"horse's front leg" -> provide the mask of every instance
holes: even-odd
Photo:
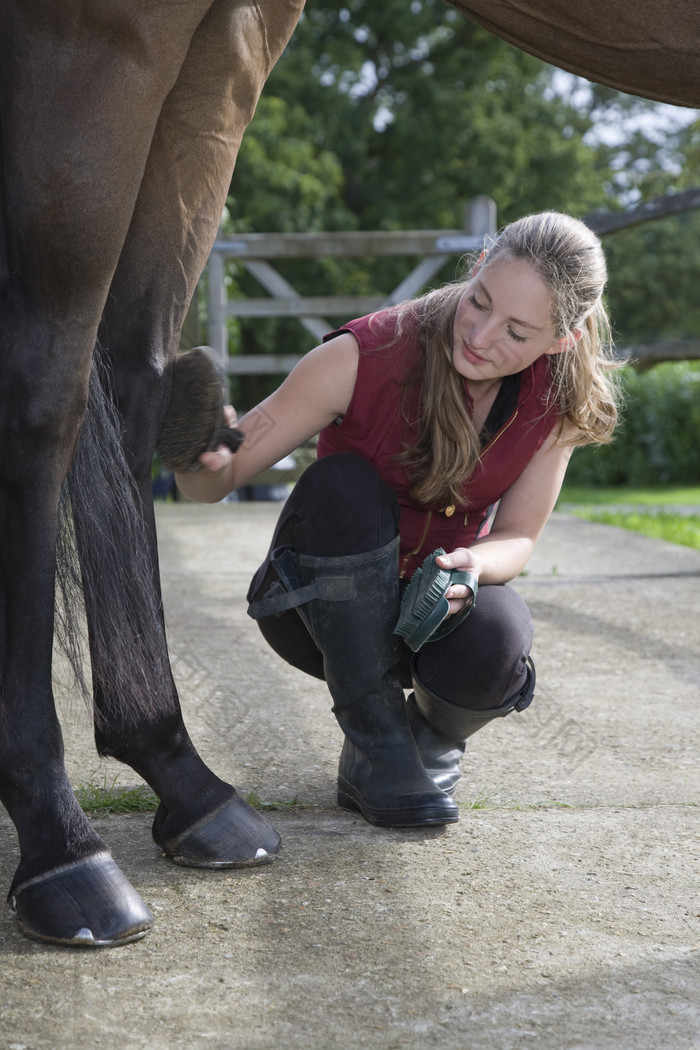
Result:
[[[22,307],[5,291],[6,310],[0,329],[0,358],[4,370],[0,406],[0,650],[0,798],[15,825],[19,837],[20,861],[9,892],[23,932],[34,938],[69,945],[119,944],[141,937],[154,924],[150,913],[113,861],[107,847],[88,822],[74,796],[64,769],[62,736],[55,709],[51,686],[57,510],[60,485],[71,458],[84,405],[89,354],[79,363],[59,360],[48,328],[22,322]]]
[[[144,541],[155,593],[160,596],[151,489],[151,463],[159,424],[168,398],[169,367],[175,355],[184,315],[214,239],[233,170],[237,148],[272,62],[283,48],[301,10],[302,2],[279,5],[276,0],[266,0],[254,9],[245,4],[215,3],[196,33],[177,82],[161,112],[129,232],[112,285],[105,313],[104,338],[110,355],[116,399],[124,421],[126,451],[141,497],[146,533]],[[258,864],[272,859],[279,849],[279,837],[269,824],[203,763],[186,732],[169,670],[161,685],[168,690],[173,707],[171,713],[129,724],[123,715],[124,706],[114,702],[114,686],[99,673],[99,654],[93,652],[93,679],[96,683],[96,738],[99,752],[117,757],[139,772],[162,799],[152,830],[157,843],[180,863],[205,866]],[[165,653],[164,635],[152,643],[159,653]],[[265,20],[265,34],[260,33],[260,17]]]
[[[131,219],[158,114],[184,60],[194,30],[212,0],[189,0],[178,5],[176,18],[166,5],[134,2],[106,5],[8,0],[0,6],[0,588],[0,798],[17,826],[22,856],[10,891],[23,931],[36,938],[76,945],[117,944],[142,935],[153,921],[81,811],[68,785],[62,759],[63,746],[50,689],[58,490],[73,456],[86,402],[91,359],[103,307]],[[36,90],[51,70],[51,91]]]

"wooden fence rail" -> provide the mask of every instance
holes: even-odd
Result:
[[[257,233],[216,239],[207,267],[207,315],[208,343],[217,351],[230,374],[287,373],[300,358],[290,355],[228,355],[228,320],[232,317],[295,317],[318,342],[333,326],[325,317],[356,317],[399,302],[417,294],[450,259],[478,250],[496,230],[496,205],[491,198],[481,195],[467,203],[464,230],[371,231],[330,232],[303,234]],[[339,295],[302,297],[269,261],[334,257],[422,257],[401,283],[388,294],[358,297]],[[595,212],[583,220],[601,236],[667,216],[700,208],[700,186],[679,193],[666,195],[619,212]],[[700,338],[617,348],[618,355],[646,368],[665,360],[700,360]],[[226,260],[241,262],[269,295],[265,297],[228,299],[225,278]]]
[[[478,250],[486,237],[495,233],[496,211],[494,202],[484,195],[473,199],[467,204],[464,230],[364,231],[300,234],[250,234],[216,240],[208,264],[208,343],[220,354],[230,373],[259,373],[288,371],[299,358],[273,355],[229,356],[227,322],[230,317],[296,317],[318,342],[334,326],[323,318],[330,316],[355,317],[400,302],[418,293],[451,258]],[[388,294],[373,296],[328,296],[302,297],[268,261],[298,258],[329,257],[422,257],[399,285]],[[242,263],[272,297],[228,300],[225,282],[225,262],[232,259]]]

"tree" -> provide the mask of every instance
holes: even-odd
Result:
[[[309,5],[286,52],[269,79],[256,116],[243,141],[229,201],[230,230],[289,231],[462,227],[464,204],[475,194],[488,193],[497,203],[499,225],[537,209],[560,209],[581,217],[600,208],[622,208],[631,201],[687,185],[692,164],[700,171],[700,133],[659,124],[652,136],[638,122],[660,111],[658,105],[565,75],[489,34],[442,0],[345,0],[317,0]],[[685,216],[607,237],[611,276],[610,297],[614,320],[623,341],[655,338],[655,334],[686,334],[697,322],[696,286],[699,266],[696,219]],[[291,264],[283,273],[302,294],[389,292],[406,272],[403,260],[335,260]],[[244,353],[280,352],[299,354],[309,348],[309,338],[293,320],[236,324],[233,343]],[[236,392],[241,404],[251,404],[280,379],[243,380]],[[232,266],[230,280],[246,295],[260,295],[260,289],[243,270]],[[448,280],[456,276],[453,263],[434,280]]]
[[[605,242],[611,276],[609,298],[618,344],[646,343],[697,336],[700,329],[700,303],[697,293],[700,282],[700,211],[695,210],[612,234]],[[655,148],[664,155],[638,165],[636,180],[639,194],[646,200],[658,194],[682,190],[697,184],[700,170],[700,118],[664,136]]]
[[[321,0],[308,7],[285,55],[267,82],[266,97],[275,96],[307,113],[314,149],[335,155],[343,173],[342,201],[360,228],[460,227],[466,200],[484,191],[495,198],[503,222],[527,211],[548,206],[581,213],[606,204],[607,192],[598,172],[596,151],[582,142],[591,120],[553,89],[555,70],[487,33],[441,0],[383,0],[382,5],[366,0],[349,0],[343,8],[330,0]],[[247,146],[244,140],[236,179],[246,178]],[[247,135],[252,142],[261,131],[257,117]]]

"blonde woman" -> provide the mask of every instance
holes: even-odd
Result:
[[[510,224],[481,255],[467,279],[401,305],[348,323],[307,354],[276,392],[237,424],[247,438],[235,456],[225,447],[202,455],[200,471],[177,476],[182,492],[195,500],[216,501],[318,433],[318,460],[305,471],[283,509],[267,557],[250,584],[250,610],[270,646],[289,663],[327,682],[345,739],[339,763],[338,803],[380,826],[419,826],[454,822],[459,814],[453,795],[467,738],[492,719],[528,707],[534,694],[534,668],[529,655],[534,627],[524,601],[507,583],[522,571],[554,506],[574,446],[610,441],[618,415],[608,325],[603,299],[607,268],[599,241],[583,223],[560,213],[541,213]],[[433,560],[448,581],[443,602],[449,617],[424,644],[410,646],[395,633],[404,589],[424,560],[440,547],[446,553]]]

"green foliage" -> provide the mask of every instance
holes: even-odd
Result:
[[[588,116],[553,90],[554,69],[491,35],[440,0],[382,0],[349,0],[341,7],[333,0],[321,0],[308,7],[283,59],[272,73],[264,93],[298,103],[313,127],[314,148],[334,154],[343,172],[342,204],[361,229],[461,227],[466,200],[486,191],[496,200],[500,221],[508,221],[532,209],[551,207],[582,213],[605,202],[607,193],[598,174],[596,150],[582,141],[591,124]],[[257,116],[247,135],[257,135]],[[239,169],[247,163],[244,144]]]
[[[629,366],[623,371],[626,402],[623,420],[611,445],[601,447],[576,449],[566,477],[569,484],[597,485],[698,484],[700,480],[700,364],[669,363],[660,365],[647,372],[638,372]]]
[[[241,233],[255,231],[304,232],[332,229],[352,228],[355,219],[342,202],[343,172],[337,156],[318,138],[316,122],[299,101],[288,100],[267,91],[260,100],[254,120],[242,143],[227,205],[230,231]]]
[[[610,276],[608,303],[615,330],[616,343],[624,347],[673,339],[696,337],[700,329],[700,296],[696,293],[700,286],[700,212],[679,215],[619,232],[605,239],[605,248]]]

